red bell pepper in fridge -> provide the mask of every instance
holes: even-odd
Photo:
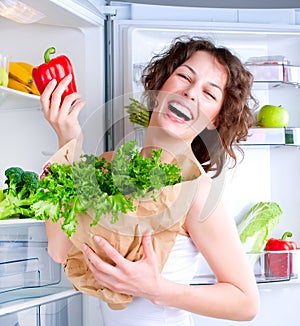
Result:
[[[33,68],[32,76],[41,95],[47,85],[52,79],[56,79],[58,83],[67,75],[72,74],[72,80],[62,95],[62,101],[67,95],[72,93],[77,92],[77,89],[73,70],[72,65],[68,57],[64,55],[61,55],[54,58],[50,59],[50,55],[55,53],[56,51],[54,47],[50,47],[45,51],[44,55],[44,59],[45,63],[37,67]]]
[[[288,237],[292,237],[292,232],[285,232],[281,238],[279,239],[274,238],[270,238],[267,243],[265,249],[267,251],[280,251],[280,253],[276,253],[268,252],[267,255],[267,261],[269,270],[273,276],[284,277],[290,277],[293,273],[293,255],[292,251],[297,249],[297,244],[293,241],[289,241],[285,239]]]

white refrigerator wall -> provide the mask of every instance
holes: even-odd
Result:
[[[0,37],[1,41],[0,52],[8,55],[11,61],[23,61],[36,65],[42,64],[44,51],[51,46],[56,47],[56,54],[52,56],[67,55],[71,60],[75,74],[77,87],[87,105],[79,115],[84,133],[84,152],[100,154],[104,149],[105,122],[104,97],[104,17],[100,14],[96,16],[91,15],[82,8],[72,8],[72,1],[61,1],[58,6],[52,3],[57,1],[42,0],[38,2],[32,1],[25,2],[31,4],[47,14],[45,20],[39,23],[31,24],[19,24],[0,17]],[[7,167],[14,166],[19,166],[25,169],[40,172],[43,165],[58,148],[56,136],[53,130],[44,119],[39,100],[33,100],[25,96],[13,96],[0,92],[0,184],[3,189],[5,179],[4,172]],[[84,325],[92,325],[91,316],[97,320],[101,318],[96,299],[84,297],[82,311]],[[62,270],[62,279],[60,285],[65,286],[72,286],[66,278]],[[78,314],[72,313],[79,324],[81,315],[79,310]],[[71,8],[76,13],[70,14]],[[82,309],[77,305],[75,309]]]

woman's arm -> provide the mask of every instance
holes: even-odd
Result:
[[[73,245],[69,238],[67,236],[65,232],[61,229],[62,221],[59,221],[55,223],[50,219],[49,219],[45,221],[47,237],[48,239],[48,253],[53,260],[58,263],[63,263],[67,257],[67,255],[69,251]]]
[[[158,304],[169,305],[190,311],[199,314],[217,318],[237,320],[252,320],[257,313],[259,304],[259,295],[253,271],[241,245],[233,217],[229,214],[224,204],[220,202],[212,213],[202,221],[197,208],[193,207],[186,221],[185,225],[195,245],[204,256],[214,273],[218,281],[215,285],[195,286],[192,287],[165,282],[163,290],[154,302]]]
[[[73,93],[69,95],[61,103],[61,97],[64,91],[72,79],[72,75],[67,75],[58,85],[55,79],[50,82],[45,89],[40,98],[45,118],[53,128],[57,135],[59,147],[61,147],[73,139],[76,139],[82,142],[82,131],[78,120],[78,116],[85,103],[83,102],[79,102],[80,96],[78,93]],[[68,237],[61,229],[61,222],[53,223],[50,217],[50,219],[46,221],[46,229],[48,240],[48,252],[54,261],[61,263],[65,261],[68,252],[71,248],[72,244]],[[72,107],[72,104],[75,100],[75,103]]]
[[[222,199],[222,193],[208,182],[208,178],[201,178],[199,187],[191,208],[186,218],[184,227],[189,234],[195,245],[203,255],[216,277],[217,283],[212,285],[186,286],[165,281],[163,289],[158,295],[154,302],[163,305],[169,305],[190,311],[194,313],[217,318],[236,320],[252,320],[257,313],[259,304],[259,295],[256,282],[252,268],[241,244],[237,230],[235,221]]]

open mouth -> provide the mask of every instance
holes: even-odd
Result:
[[[171,113],[177,116],[177,117],[186,121],[188,121],[192,119],[192,115],[190,111],[187,108],[176,102],[170,102],[169,105],[169,109]]]

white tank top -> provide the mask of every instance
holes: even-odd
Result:
[[[188,326],[192,326],[193,325],[192,317],[190,313],[176,308],[156,305],[144,298],[136,297],[132,301],[124,310],[113,310],[105,303],[101,301],[100,305],[104,322],[104,326]],[[187,236],[178,234],[174,246],[171,251],[161,274],[166,278],[177,283],[185,284],[189,284],[196,273],[200,256],[191,239]]]

